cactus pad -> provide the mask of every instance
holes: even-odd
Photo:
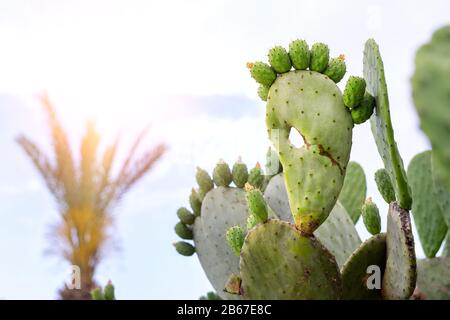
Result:
[[[409,210],[412,202],[402,159],[399,153],[394,137],[394,133],[390,116],[389,104],[387,87],[384,72],[383,62],[381,58],[378,46],[372,38],[366,42],[364,51],[363,72],[367,85],[366,90],[376,99],[376,105],[374,114],[371,118],[371,126],[378,150],[382,158],[384,165],[390,176],[395,190],[397,200],[402,208]]]
[[[408,167],[408,179],[411,187],[412,195],[414,200],[412,206],[412,212],[422,246],[425,253],[428,258],[434,257],[438,251],[447,233],[447,229],[437,195],[434,189],[432,174],[431,151],[425,151],[415,156],[411,161]]]
[[[360,299],[366,300],[373,299],[381,299],[381,289],[379,289],[368,287],[368,284],[373,284],[368,281],[371,274],[368,271],[368,267],[373,266],[377,266],[381,274],[378,276],[382,277],[384,272],[386,261],[386,234],[384,233],[373,236],[360,245],[354,253],[350,256],[341,269],[343,285],[343,299],[353,300]],[[381,285],[381,279],[379,284]]]
[[[315,238],[302,235],[292,224],[278,220],[269,220],[265,223],[258,225],[249,232],[246,238],[241,253],[240,267],[242,281],[241,290],[245,298],[257,299],[340,299],[342,286],[338,267],[332,255]]]
[[[421,292],[424,293],[427,299],[436,300],[450,300],[450,258],[438,257],[440,258],[424,259],[418,260],[417,264],[418,272],[417,284]]]
[[[407,299],[412,295],[416,285],[416,260],[414,248],[414,242],[409,214],[409,212],[403,209],[395,202],[389,205],[386,242],[387,252],[386,269],[383,277],[382,292],[383,298],[392,300]]]
[[[366,196],[367,185],[366,184],[366,179],[362,166],[355,162],[349,162],[348,164],[343,186],[341,192],[339,196],[339,201],[344,207],[350,216],[355,225],[361,214],[361,208],[364,203]]]
[[[450,145],[448,142],[450,138],[450,97],[449,93],[450,83],[450,25],[447,25],[434,33],[431,41],[420,48],[417,52],[415,60],[416,69],[412,78],[413,94],[414,102],[420,118],[420,126],[430,140],[437,166],[448,191],[450,192]]]

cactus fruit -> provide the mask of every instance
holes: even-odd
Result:
[[[425,151],[415,156],[410,163],[407,171],[413,197],[412,212],[419,236],[425,255],[429,258],[435,257],[447,233],[448,228],[445,222],[437,194],[434,190],[431,155],[431,151]]]
[[[320,73],[324,72],[327,67],[329,59],[329,49],[327,45],[323,43],[316,43],[311,47],[310,58],[310,70],[315,71]]]
[[[409,214],[409,212],[400,207],[395,201],[389,205],[386,242],[387,254],[385,273],[383,277],[382,290],[382,294],[383,298],[393,300],[410,298],[415,288],[417,275],[416,266],[416,260],[414,248],[414,242]]]
[[[226,238],[230,247],[236,256],[240,255],[241,248],[242,248],[245,236],[245,233],[243,229],[239,226],[234,226],[227,230],[226,234]]]
[[[290,59],[294,68],[297,70],[305,70],[309,67],[310,63],[310,53],[308,45],[305,40],[295,40],[290,43],[289,48],[289,53]]]
[[[200,190],[202,194],[206,194],[209,191],[214,187],[214,185],[213,181],[207,171],[199,167],[197,167],[196,177],[196,181],[199,186],[199,190]]]
[[[358,163],[354,162],[348,162],[347,168],[343,186],[339,196],[338,200],[344,207],[347,211],[351,218],[355,225],[361,214],[361,208],[365,201],[367,188],[366,179],[363,168]]]
[[[332,255],[315,238],[302,235],[292,224],[274,219],[258,225],[249,231],[241,252],[240,268],[242,281],[241,290],[245,298],[254,299],[339,299],[341,294],[341,279],[338,267]]]
[[[264,176],[259,163],[260,162],[256,163],[255,167],[251,169],[249,175],[248,179],[248,183],[252,186],[256,188],[261,188],[263,184],[264,180]]]
[[[107,285],[106,285],[103,290],[101,287],[96,288],[91,291],[91,296],[92,300],[116,300],[115,295],[115,291],[114,286],[111,281],[108,281]]]
[[[439,258],[423,259],[418,260],[417,265],[418,271],[417,286],[427,299],[436,300],[450,300],[450,258],[438,257]]]
[[[191,229],[181,222],[178,222],[175,226],[175,232],[180,238],[184,239],[189,240],[193,239],[193,234]]]
[[[353,108],[359,105],[362,101],[364,97],[366,87],[366,83],[364,79],[360,77],[354,76],[350,76],[346,84],[343,97],[344,105],[349,108]]]
[[[291,68],[292,64],[288,53],[282,46],[277,46],[271,49],[270,49],[268,54],[269,62],[273,69],[278,73],[283,73],[288,72]]]
[[[344,55],[341,55],[337,58],[335,58],[331,59],[324,73],[326,75],[336,83],[338,83],[344,76],[346,72],[346,68],[345,59]]]
[[[375,104],[375,100],[371,95],[366,92],[360,104],[355,107],[351,109],[351,113],[354,124],[360,124],[370,119],[370,118],[373,113],[374,108]]]
[[[350,256],[341,269],[343,286],[343,299],[350,300],[364,300],[381,299],[381,277],[383,276],[386,262],[386,233],[381,233],[373,236],[360,245],[360,247]],[[368,273],[373,273],[373,278],[369,279],[371,274]]]
[[[104,298],[101,288],[96,288],[92,290],[91,293],[92,300],[104,300]]]
[[[268,64],[261,62],[257,62],[253,63],[247,63],[247,68],[251,69],[250,70],[251,76],[260,84],[265,86],[270,87],[275,80],[277,76],[275,72]]]
[[[245,184],[248,180],[248,170],[246,164],[241,161],[240,157],[237,162],[233,165],[232,172],[232,178],[235,185],[239,188],[243,188]]]
[[[220,159],[213,171],[213,180],[217,187],[227,187],[232,181],[232,174],[230,168],[227,163],[226,163],[221,159]]]
[[[257,222],[265,222],[268,218],[268,209],[263,195],[261,191],[252,187],[248,182],[245,187],[247,204],[250,212],[250,214],[254,216]]]
[[[180,254],[184,256],[190,256],[194,254],[195,252],[195,247],[188,243],[183,241],[181,241],[174,244],[176,251]]]
[[[369,232],[373,235],[380,233],[381,229],[381,220],[378,208],[374,202],[371,201],[373,200],[369,197],[365,203],[362,207],[362,215],[364,224]]]
[[[396,198],[400,206],[407,210],[411,209],[411,203],[412,201],[405,171],[403,166],[403,162],[398,150],[391,121],[387,88],[384,72],[383,62],[381,58],[378,46],[373,39],[369,39],[365,44],[363,66],[363,70],[364,78],[367,84],[366,89],[369,94],[375,97],[376,103],[374,115],[371,118],[371,126],[377,147],[385,167],[388,172],[394,187]]]
[[[377,185],[378,190],[382,196],[386,203],[390,203],[396,200],[395,196],[395,192],[392,185],[390,177],[386,169],[383,168],[379,169],[375,172],[375,181]]]
[[[436,31],[433,35],[431,41],[421,47],[416,53],[415,62],[416,69],[412,78],[413,98],[416,109],[419,115],[421,128],[428,137],[431,143],[433,151],[433,155],[436,159],[436,167],[439,171],[444,183],[447,187],[447,191],[450,192],[450,145],[448,142],[450,135],[450,114],[449,110],[450,98],[449,92],[450,84],[450,24]]]
[[[177,214],[177,215],[181,222],[182,223],[186,225],[192,225],[195,221],[196,216],[190,212],[187,208],[183,207],[182,207],[178,209]]]
[[[193,188],[192,187],[191,193],[189,197],[189,201],[191,208],[193,211],[194,215],[199,216],[200,216],[201,212],[201,201],[199,193]]]

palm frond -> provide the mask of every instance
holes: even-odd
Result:
[[[97,151],[100,140],[100,137],[93,122],[89,121],[86,126],[86,131],[81,143],[80,150],[80,186],[79,190],[80,196],[80,205],[92,205],[95,201],[96,197],[95,196],[98,172],[97,163]]]
[[[111,183],[110,175],[112,169],[112,165],[114,161],[118,144],[118,137],[114,142],[114,143],[107,147],[104,153],[101,165],[98,185],[96,193],[96,198],[97,196],[96,203],[98,208],[103,208],[104,206],[103,200],[110,189],[115,187],[114,183]]]

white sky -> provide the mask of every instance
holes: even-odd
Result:
[[[117,231],[122,249],[101,266],[98,275],[100,281],[115,280],[119,298],[196,298],[211,288],[195,258],[188,259],[177,256],[169,244],[177,238],[173,233],[176,207],[187,204],[187,195],[194,181],[194,168],[198,164],[211,170],[219,157],[231,163],[240,155],[250,164],[264,159],[267,144],[264,126],[264,109],[256,94],[256,86],[245,67],[247,61],[265,59],[268,49],[275,44],[286,45],[295,38],[304,38],[311,44],[316,41],[328,43],[334,56],[345,53],[349,75],[362,75],[362,47],[367,38],[374,37],[379,43],[385,64],[396,136],[405,164],[417,153],[429,147],[419,128],[411,99],[409,79],[412,74],[415,49],[428,39],[433,30],[449,21],[450,5],[448,1],[250,1],[56,1],[0,0],[0,99],[0,141],[6,150],[0,170],[0,253],[0,298],[53,298],[62,281],[64,266],[44,256],[46,227],[57,218],[53,204],[36,173],[12,140],[20,132],[27,132],[43,145],[47,142],[41,113],[33,97],[45,89],[56,104],[61,117],[75,139],[82,130],[85,117],[94,117],[107,138],[113,137],[118,130],[125,133],[124,144],[146,123],[152,122],[151,143],[161,139],[171,147],[164,159],[128,197],[118,211]],[[352,158],[364,165],[369,182],[369,191],[384,212],[386,208],[376,190],[371,176],[381,165],[368,124],[355,128]],[[234,101],[225,115],[210,109],[208,103],[226,104]],[[20,166],[20,173],[10,170],[11,166]],[[369,235],[359,223],[363,238]],[[21,203],[27,198],[28,207]]]

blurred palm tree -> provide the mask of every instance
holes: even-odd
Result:
[[[54,162],[33,142],[25,136],[18,136],[17,141],[26,153],[42,176],[49,190],[56,200],[61,217],[60,221],[51,229],[51,252],[55,253],[72,265],[79,266],[81,273],[81,290],[70,289],[66,286],[59,292],[61,299],[89,299],[91,290],[96,286],[94,275],[97,267],[105,252],[106,244],[112,237],[108,232],[112,224],[111,210],[134,184],[148,172],[165,151],[165,146],[161,144],[146,152],[138,159],[134,160],[136,152],[146,133],[146,129],[140,133],[129,151],[117,174],[113,178],[112,169],[116,154],[117,140],[106,148],[102,156],[98,156],[100,137],[93,122],[88,122],[84,136],[81,142],[79,165],[75,162],[67,136],[47,96],[43,95],[42,100],[48,120],[48,125],[50,129],[54,155]]]

